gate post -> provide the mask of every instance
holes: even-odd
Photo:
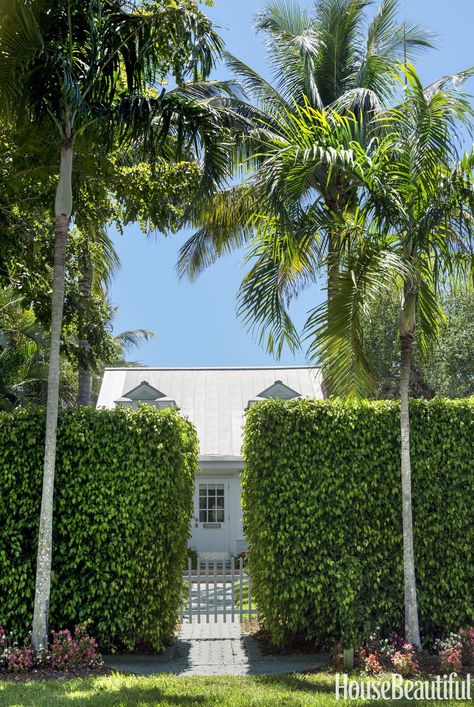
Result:
[[[197,614],[198,618],[198,623],[201,623],[201,585],[200,564],[200,560],[198,556],[197,567],[197,594],[198,610]]]
[[[233,623],[235,620],[235,558],[233,555],[231,558],[231,584],[232,588],[231,597],[231,619]]]
[[[243,557],[239,557],[239,599],[240,603],[239,610],[239,619],[241,623],[243,619]]]
[[[214,620],[217,624],[217,612],[218,608],[217,603],[217,560],[214,560]]]
[[[188,580],[189,602],[189,616],[188,618],[189,622],[192,622],[192,575],[191,577],[192,569],[192,562],[190,557],[188,557]]]
[[[206,623],[209,623],[209,562],[207,559],[205,562],[205,567],[206,589]]]
[[[222,561],[223,584],[223,620],[226,624],[227,608],[227,593],[226,576],[227,564],[227,560]]]

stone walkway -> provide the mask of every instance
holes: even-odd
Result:
[[[193,621],[183,623],[176,643],[163,654],[156,656],[107,656],[105,660],[106,666],[122,671],[145,675],[160,673],[183,675],[273,675],[308,671],[327,662],[327,656],[323,654],[311,654],[292,656],[263,656],[252,637],[241,633],[240,623],[224,621],[219,616],[217,621],[211,619],[209,623]]]

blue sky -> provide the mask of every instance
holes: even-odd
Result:
[[[236,294],[243,274],[243,253],[235,253],[223,259],[206,272],[193,284],[179,281],[175,269],[177,253],[189,233],[184,232],[166,237],[160,234],[145,238],[138,226],[127,227],[124,236],[111,233],[123,266],[112,287],[111,298],[118,311],[113,327],[116,332],[131,328],[145,328],[155,332],[155,337],[130,356],[134,359],[151,366],[198,366],[271,365],[276,363],[243,328],[235,313]],[[474,64],[472,29],[474,25],[474,1],[468,0],[400,0],[401,16],[428,25],[438,36],[438,49],[422,55],[415,63],[426,84],[442,75]],[[229,50],[262,74],[267,76],[263,42],[253,31],[253,18],[266,0],[216,0],[215,7],[206,10],[219,29]],[[303,323],[307,311],[321,301],[324,294],[316,287],[300,297],[291,309],[294,319],[299,326]],[[285,350],[280,361],[284,364],[302,364],[306,361],[303,351],[295,356]],[[227,72],[222,68],[216,72],[216,77],[227,78]],[[311,6],[312,2],[301,0],[302,5]]]

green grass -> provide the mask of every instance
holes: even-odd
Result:
[[[157,675],[149,677],[128,676],[116,673],[110,676],[83,679],[40,681],[29,681],[25,683],[0,682],[0,705],[34,707],[81,706],[140,705],[172,705],[186,707],[195,706],[222,705],[241,707],[256,705],[284,705],[290,707],[302,705],[318,705],[322,707],[341,705],[343,701],[336,701],[334,690],[334,676],[322,673],[313,675],[298,675],[278,677],[187,677]],[[400,700],[393,705],[413,704],[448,705],[450,702],[406,703]],[[345,704],[367,705],[367,701],[351,702]],[[378,705],[390,704],[379,700]]]

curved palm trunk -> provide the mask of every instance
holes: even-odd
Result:
[[[401,313],[401,354],[400,377],[401,427],[401,461],[402,495],[403,543],[404,577],[405,631],[406,640],[417,648],[421,648],[417,601],[414,549],[413,526],[410,444],[409,393],[411,363],[414,333],[414,295],[409,295],[405,301],[405,305]]]
[[[72,188],[71,184],[73,152],[73,141],[70,137],[62,147],[59,180],[56,196],[55,215],[55,236],[51,315],[51,332],[46,417],[45,447],[42,495],[38,541],[35,594],[32,641],[35,652],[48,645],[48,624],[51,578],[53,507],[57,428],[59,400],[60,366],[60,345],[64,299],[66,250],[70,216],[72,207]]]

